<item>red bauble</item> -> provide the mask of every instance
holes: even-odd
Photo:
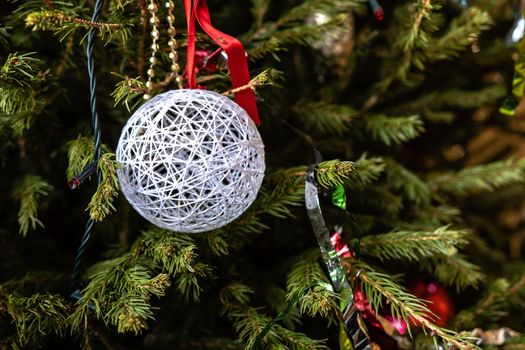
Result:
[[[429,282],[419,279],[410,284],[409,291],[420,299],[428,300],[430,302],[427,306],[437,317],[431,321],[440,326],[446,326],[448,322],[454,314],[454,307],[452,298],[449,292],[439,284],[433,281]],[[414,324],[418,325],[415,321]]]
[[[369,303],[364,293],[359,285],[358,285],[354,292],[354,299],[356,307],[360,312],[363,318],[368,325],[378,328],[383,329],[382,325],[378,321],[376,314],[371,308]]]
[[[195,52],[195,64],[197,71],[214,72],[219,70],[219,66],[217,62],[218,57],[220,56],[220,52],[213,52],[209,50],[203,50],[197,49]]]
[[[212,73],[221,70],[222,64],[219,59],[221,56],[221,50],[217,50],[213,52],[209,50],[205,50],[197,49],[195,52],[195,69],[196,73],[203,72]],[[182,75],[187,81],[188,77],[188,73],[185,68]],[[197,89],[201,89],[205,90],[207,88],[202,85],[197,85]]]

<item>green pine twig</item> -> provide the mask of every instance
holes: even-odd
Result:
[[[20,207],[18,215],[19,232],[22,236],[26,236],[29,230],[30,229],[35,230],[37,226],[43,227],[42,223],[38,218],[38,205],[39,201],[43,196],[47,196],[53,187],[40,177],[35,175],[26,175],[16,186],[13,192],[15,199],[20,202]]]

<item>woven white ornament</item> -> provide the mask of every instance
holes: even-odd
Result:
[[[214,92],[203,90],[180,90],[170,91],[156,96],[141,106],[128,121],[122,131],[116,153],[116,159],[123,166],[116,171],[124,194],[132,206],[146,219],[159,227],[178,232],[204,232],[224,226],[239,217],[254,202],[265,172],[264,146],[256,126],[244,110],[230,99]]]

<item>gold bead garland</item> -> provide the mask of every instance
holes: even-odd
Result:
[[[150,4],[147,6],[151,16],[150,19],[150,23],[152,26],[151,36],[152,38],[151,51],[151,55],[149,61],[150,63],[149,68],[147,71],[148,79],[146,83],[146,87],[148,92],[142,96],[146,100],[151,98],[150,92],[153,86],[154,67],[157,62],[156,54],[159,48],[157,41],[159,37],[159,32],[157,27],[159,23],[159,20],[157,16],[158,7],[154,0],[150,0]]]
[[[150,94],[154,86],[153,79],[155,75],[154,68],[157,63],[156,53],[159,49],[158,40],[160,36],[158,28],[160,22],[157,14],[158,10],[158,6],[155,2],[155,0],[151,0],[148,6],[148,10],[150,13],[150,19],[149,21],[152,26],[151,35],[152,39],[151,50],[151,55],[149,59],[150,64],[147,73],[148,78],[146,84],[147,93],[143,94],[143,98],[147,100],[151,98]],[[169,57],[171,61],[171,71],[176,81],[179,88],[183,88],[182,82],[182,78],[180,75],[180,67],[178,63],[178,55],[176,50],[178,46],[175,36],[176,36],[176,30],[174,26],[175,17],[174,16],[174,5],[173,0],[169,0],[164,4],[168,10],[168,14],[167,18],[168,24],[168,30],[167,30],[169,37],[168,45],[170,49]]]
[[[180,67],[177,62],[178,58],[178,55],[176,50],[178,46],[175,36],[176,36],[176,30],[174,26],[175,17],[173,13],[174,9],[174,4],[172,0],[168,0],[165,5],[168,9],[168,14],[167,18],[169,26],[168,31],[169,38],[168,45],[171,51],[170,50],[169,56],[171,60],[171,70],[174,75],[179,88],[182,89],[183,87],[182,82],[182,78],[180,75]]]

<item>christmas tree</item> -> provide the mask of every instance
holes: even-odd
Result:
[[[0,349],[60,349],[341,349],[360,348],[345,327],[345,304],[356,306],[359,322],[352,326],[373,349],[497,348],[516,350],[525,348],[523,309],[525,301],[524,259],[522,255],[525,169],[523,138],[525,114],[518,103],[523,91],[522,61],[525,53],[520,5],[501,0],[456,1],[294,0],[208,1],[213,25],[243,42],[252,79],[232,88],[234,55],[220,51],[221,37],[215,41],[197,26],[196,43],[184,15],[198,1],[110,0],[85,1],[29,0],[3,3],[0,26],[1,203]],[[174,232],[151,224],[130,206],[117,176],[127,165],[117,161],[117,147],[124,125],[139,107],[159,100],[153,96],[190,87],[221,94],[223,99],[255,91],[266,165],[263,182],[255,200],[239,217],[225,225],[198,233]],[[332,233],[330,246],[317,241],[321,217]],[[193,67],[188,70],[187,47],[196,44]],[[322,209],[304,206],[317,191]],[[335,286],[333,275],[344,272],[344,283]],[[163,206],[151,215],[162,216]]]

